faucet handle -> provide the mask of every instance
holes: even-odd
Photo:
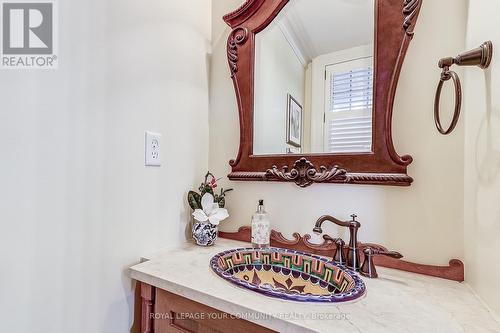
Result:
[[[336,251],[334,257],[334,261],[339,264],[344,265],[346,264],[346,259],[344,251],[345,246],[345,242],[340,238],[339,238],[335,240],[336,247]]]
[[[351,225],[349,226],[352,226],[358,228],[360,228],[361,227],[361,223],[355,219],[358,217],[356,214],[352,214],[351,216],[352,220],[347,222]]]
[[[394,251],[389,251],[377,249],[368,246],[363,249],[364,257],[364,261],[361,267],[360,272],[363,276],[370,278],[377,278],[378,276],[375,265],[372,258],[376,255],[382,255],[397,259],[403,258],[403,255],[401,253]]]
[[[395,259],[399,259],[403,258],[403,255],[400,253],[396,251],[380,251],[379,249],[378,253],[375,254],[380,255],[382,255],[390,257]]]
[[[338,238],[334,238],[326,234],[325,233],[322,237],[325,241],[329,242],[336,243],[337,239]]]

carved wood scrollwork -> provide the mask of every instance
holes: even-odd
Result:
[[[422,4],[422,0],[404,0],[404,4],[403,13],[405,16],[403,26],[408,36],[409,36],[413,37],[414,33],[414,29],[416,18],[420,9]]]
[[[247,40],[248,36],[248,29],[240,27],[233,29],[228,39],[227,48],[227,53],[230,69],[232,79],[238,70],[237,61],[238,63],[238,45],[242,44]]]
[[[335,180],[346,180],[347,171],[336,166],[329,169],[322,165],[319,172],[312,163],[305,158],[301,158],[295,162],[294,167],[288,172],[288,166],[284,166],[281,170],[276,166],[274,166],[266,172],[266,178],[276,178],[283,181],[293,181],[299,186],[304,188],[316,183],[320,183]]]

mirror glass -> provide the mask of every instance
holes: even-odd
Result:
[[[372,151],[372,129],[374,29],[374,0],[291,0],[270,25],[256,35],[255,47],[253,155],[328,153],[366,153]]]

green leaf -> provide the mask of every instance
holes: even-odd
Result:
[[[225,206],[225,197],[223,196],[216,196],[215,198],[215,202],[217,202],[220,208],[224,208]]]
[[[202,209],[201,200],[202,196],[198,193],[193,191],[190,191],[188,194],[188,202],[190,206],[193,210],[198,209]]]
[[[200,188],[201,194],[201,198],[204,194],[209,193],[213,196],[214,196],[214,193],[212,187],[209,186],[209,185],[205,185]]]
[[[222,190],[221,189],[222,195],[224,195],[225,197],[226,193],[233,191],[233,189],[231,188],[230,189]]]

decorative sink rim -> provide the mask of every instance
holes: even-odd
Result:
[[[261,249],[248,247],[242,248],[232,249],[220,252],[213,256],[210,261],[210,267],[218,276],[236,286],[262,294],[266,296],[286,300],[313,303],[335,303],[352,301],[358,299],[364,295],[366,291],[366,287],[364,282],[356,272],[342,265],[336,263],[324,257],[299,251],[288,249],[272,247]],[[272,289],[254,285],[247,281],[243,281],[235,277],[223,269],[219,267],[219,260],[228,255],[243,251],[251,251],[288,253],[292,255],[302,255],[322,262],[329,265],[334,266],[346,272],[354,280],[354,287],[348,291],[336,294],[324,295],[302,294],[291,294],[285,293]],[[282,269],[293,271],[291,268],[269,265],[272,267],[279,267],[282,274]],[[302,273],[311,276],[313,275],[306,273]],[[247,266],[246,264],[241,266]]]

